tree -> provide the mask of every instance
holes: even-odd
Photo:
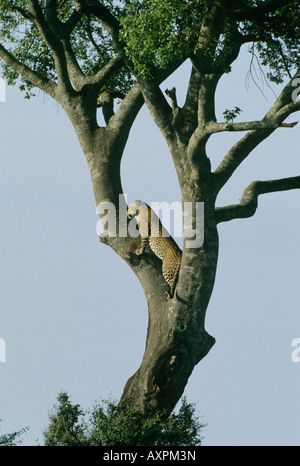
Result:
[[[209,352],[216,340],[205,331],[205,315],[214,285],[218,255],[218,223],[254,216],[257,207],[258,197],[263,194],[300,188],[300,176],[266,181],[253,181],[245,190],[239,204],[216,207],[217,196],[240,165],[254,149],[281,127],[289,131],[296,125],[285,120],[300,109],[297,91],[300,76],[299,59],[299,1],[280,0],[234,1],[220,0],[192,1],[126,0],[121,2],[88,0],[70,2],[23,0],[11,2],[3,0],[1,6],[2,34],[0,56],[4,63],[4,75],[12,85],[21,77],[21,88],[29,98],[37,86],[60,104],[70,118],[90,168],[96,203],[105,228],[107,219],[103,206],[108,202],[116,207],[116,230],[100,237],[101,242],[111,247],[131,268],[140,280],[148,303],[149,321],[145,353],[140,367],[126,384],[119,405],[129,409],[171,411],[180,397],[194,368]],[[204,205],[204,240],[201,247],[189,248],[189,232],[184,229],[184,243],[180,273],[174,297],[168,300],[166,296],[167,285],[161,274],[161,261],[149,251],[138,258],[133,252],[132,237],[124,235],[123,212],[125,203],[120,173],[120,164],[130,130],[144,102],[165,139],[172,156],[180,184],[183,207],[187,203],[192,206],[193,231],[197,225],[197,203]],[[223,121],[217,121],[215,111],[216,90],[222,76],[230,72],[232,63],[238,58],[242,45],[250,43],[252,54],[268,67],[268,78],[283,87],[281,92],[265,116],[258,121],[234,122],[241,109],[226,110]],[[246,132],[243,136],[226,154],[216,170],[212,171],[206,148],[209,139],[218,132]],[[185,104],[179,109],[175,89],[161,91],[161,82],[187,60],[192,64]],[[98,126],[97,107],[102,109],[105,126]]]
[[[195,415],[195,407],[183,398],[181,406],[177,413],[173,412],[168,418],[164,418],[163,414],[155,411],[146,419],[140,411],[125,409],[110,401],[98,403],[94,406],[91,412],[84,412],[78,404],[72,404],[69,395],[65,392],[60,392],[57,398],[58,403],[53,409],[49,416],[50,424],[44,432],[45,446],[169,446],[197,446],[201,445],[200,433],[203,426]],[[88,419],[84,418],[88,415]]]
[[[55,405],[53,411],[49,415],[50,424],[44,432],[45,446],[84,446],[88,445],[88,441],[86,437],[86,425],[83,420],[84,412],[78,404],[74,405],[70,402],[69,395],[65,392],[60,392],[57,397],[58,405]]]

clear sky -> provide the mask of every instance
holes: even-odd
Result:
[[[100,398],[119,398],[126,380],[138,369],[144,350],[147,326],[146,301],[139,283],[132,271],[114,252],[98,241],[96,233],[97,214],[88,167],[70,122],[56,103],[41,93],[28,102],[17,88],[8,88],[6,103],[0,103],[1,124],[0,129],[0,337],[6,341],[6,363],[0,363],[0,424],[2,434],[28,426],[30,430],[24,437],[24,445],[43,443],[42,431],[47,426],[48,414],[60,390],[67,390],[73,402],[89,409]],[[220,225],[220,255],[215,288],[207,313],[206,329],[218,340],[209,355],[196,367],[185,390],[188,402],[194,402],[202,422],[206,423],[204,445],[300,445],[300,364],[292,361],[292,340],[300,337],[299,235],[300,231],[300,190],[261,196],[255,217]],[[123,187],[129,202],[139,198],[147,202],[181,200],[174,168],[165,142],[144,107],[131,133],[122,164]],[[280,129],[258,148],[238,170],[218,200],[218,205],[238,202],[246,186],[252,181],[299,175],[299,126],[294,129]],[[242,108],[241,121],[261,118],[275,99],[271,90],[263,82],[265,98],[252,80],[246,81],[251,56],[245,52],[232,73],[222,80],[217,96],[217,111],[220,119],[224,109]],[[226,151],[242,134],[218,134],[209,142],[209,155],[214,168]],[[175,86],[182,105],[189,69],[186,65],[161,87]],[[299,113],[292,116],[288,121],[299,120]],[[280,91],[272,85],[276,95]]]

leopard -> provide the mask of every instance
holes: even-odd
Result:
[[[139,256],[143,253],[147,244],[149,245],[151,250],[162,262],[162,274],[170,289],[167,293],[167,298],[170,299],[174,296],[174,292],[178,281],[179,272],[181,266],[182,252],[176,242],[162,224],[159,218],[149,205],[142,201],[136,199],[129,207],[127,211],[127,215],[129,219],[136,217],[141,240],[141,244],[139,248],[135,250],[135,254]]]

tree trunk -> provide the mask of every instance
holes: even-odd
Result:
[[[151,295],[146,294],[148,304],[149,320],[146,347],[143,359],[140,367],[134,375],[127,381],[120,401],[120,405],[133,409],[138,409],[144,412],[152,408],[170,413],[175,406],[182,394],[194,367],[206,356],[214,344],[216,340],[205,331],[205,316],[207,308],[214,285],[218,252],[218,236],[214,211],[214,202],[205,202],[204,241],[201,248],[184,248],[179,280],[174,297],[170,300],[166,300],[166,295],[159,291]]]
[[[111,122],[104,128],[97,128],[94,117],[80,104],[76,107],[68,103],[64,106],[73,124],[89,166],[92,180],[96,205],[109,202],[116,207],[116,235],[109,234],[99,239],[104,243],[113,248],[117,254],[127,262],[139,279],[147,300],[149,316],[145,353],[140,368],[126,383],[120,402],[121,406],[146,412],[153,408],[170,413],[178,401],[196,364],[205,357],[215,343],[215,339],[205,331],[205,315],[214,284],[218,251],[218,236],[215,218],[214,197],[212,190],[212,180],[208,177],[205,183],[199,181],[190,171],[191,164],[181,167],[176,166],[182,189],[182,201],[192,203],[194,207],[197,202],[203,202],[205,208],[204,219],[204,244],[199,248],[184,248],[178,283],[174,297],[168,301],[167,294],[168,286],[162,275],[162,263],[148,247],[140,257],[134,254],[135,246],[140,243],[140,238],[119,235],[119,221],[124,222],[124,209],[127,224],[126,205],[119,209],[120,198],[125,205],[120,174],[120,163],[129,132],[130,124],[124,129],[120,128],[116,131]],[[177,159],[185,160],[186,148],[185,153],[178,154]],[[140,101],[136,109],[141,105]]]

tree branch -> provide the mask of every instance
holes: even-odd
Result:
[[[212,74],[210,75],[203,75],[202,77],[198,95],[198,99],[197,103],[198,107],[197,112],[197,126],[190,138],[188,145],[188,155],[190,159],[196,161],[201,167],[202,175],[204,176],[210,168],[206,152],[206,145],[211,133],[205,130],[208,123],[212,123],[216,120],[215,109],[215,92],[221,75]]]
[[[8,11],[15,11],[21,14],[24,18],[28,20],[32,20],[33,19],[31,13],[27,10],[19,6],[18,6],[11,4],[9,6],[5,7]]]
[[[145,101],[153,119],[169,144],[174,144],[175,139],[174,136],[174,129],[172,123],[173,122],[172,115],[172,109],[160,88],[160,84],[178,68],[184,61],[184,59],[172,62],[166,69],[155,69],[153,79],[147,81],[139,80],[139,85]]]
[[[153,81],[144,81],[139,83],[140,84],[143,95],[148,108],[155,122],[163,134],[167,136],[170,131],[170,129],[172,118],[172,110],[158,84]]]
[[[84,81],[88,84],[93,85],[95,85],[99,90],[107,80],[116,72],[125,65],[121,56],[117,56],[116,58],[111,59],[109,63],[108,63],[99,70],[98,73],[93,76],[86,76]]]
[[[81,14],[93,15],[98,18],[105,29],[111,36],[115,43],[119,46],[119,34],[120,26],[119,22],[109,10],[109,9],[97,0],[89,0],[88,2],[85,0],[77,0],[74,2],[78,12]]]
[[[280,8],[287,6],[290,4],[294,3],[293,0],[268,0],[258,5],[249,7],[239,8],[235,10],[235,15],[238,20],[246,20],[267,21],[271,18],[266,15],[273,13]]]
[[[75,9],[71,15],[65,23],[63,23],[63,25],[65,32],[68,35],[66,36],[70,36],[72,32],[79,22],[80,22],[81,18],[81,14]]]
[[[41,35],[44,40],[49,46],[53,53],[55,62],[55,66],[59,81],[59,84],[69,93],[73,93],[73,88],[69,76],[67,68],[67,64],[65,55],[63,47],[61,42],[53,31],[55,24],[52,24],[52,30],[45,18],[40,4],[37,0],[28,0],[28,4],[30,13],[32,14],[33,20]],[[51,2],[51,6],[53,10],[55,2]],[[49,12],[50,5],[48,2],[48,16]]]
[[[143,88],[143,83],[138,83],[134,85],[123,101],[118,110],[115,114],[109,118],[109,122],[107,129],[108,134],[112,134],[116,135],[113,139],[114,149],[112,152],[113,156],[121,160],[123,149],[128,137],[130,129],[136,116],[147,98],[147,103],[153,111],[153,117],[158,125],[161,122],[163,131],[172,131],[171,126],[172,110],[158,85],[165,80],[178,66],[178,63],[174,63],[164,70],[157,70],[155,74],[155,79],[149,83],[147,89]],[[166,134],[168,140],[171,134]],[[159,112],[163,112],[163,117]]]
[[[57,0],[47,0],[45,8],[45,17],[48,24],[51,29],[54,36],[58,36],[57,35],[61,36],[63,30],[63,26],[61,22],[58,20],[57,13]]]
[[[178,105],[176,93],[176,89],[174,86],[171,90],[167,89],[165,91],[166,95],[170,98],[172,103],[172,108],[173,114],[175,117],[175,115],[178,111],[179,108]]]
[[[226,122],[222,123],[212,122],[206,125],[205,129],[208,134],[212,134],[220,132],[234,132],[254,130],[267,130],[272,129],[272,130],[276,129],[280,127],[288,128],[292,128],[296,126],[299,122],[285,123],[277,123],[270,121],[271,122],[261,120],[261,121],[244,122],[236,123],[232,123]]]
[[[9,67],[15,72],[31,83],[45,92],[52,97],[55,98],[55,93],[57,88],[57,84],[47,78],[40,75],[39,74],[20,62],[15,58],[0,44],[0,57],[6,64]]]
[[[33,22],[34,22],[42,37],[47,44],[51,49],[53,53],[58,54],[61,52],[61,46],[60,42],[49,26],[49,25],[44,16],[40,3],[36,0],[28,0],[29,10],[31,14]],[[49,7],[48,12],[49,14]]]
[[[258,195],[296,189],[300,189],[300,176],[288,178],[264,181],[254,181],[246,188],[242,196],[242,198],[239,204],[216,208],[216,219],[218,223],[229,221],[239,218],[247,218],[253,216],[257,210],[258,202]]]
[[[106,129],[108,135],[114,135],[109,139],[113,142],[113,147],[110,153],[116,159],[120,161],[122,157],[124,148],[128,138],[130,130],[135,119],[144,102],[143,96],[139,85],[135,84],[123,101],[115,114],[108,108],[109,114],[104,116],[108,125]],[[101,132],[99,132],[100,136],[100,144],[101,142]],[[99,128],[100,131],[103,128]]]
[[[282,126],[283,121],[292,113],[299,110],[299,102],[293,102],[292,97],[294,89],[294,79],[300,76],[300,71],[299,69],[293,78],[285,87],[270,109],[260,123],[262,127],[258,129],[252,129],[239,141],[233,146],[225,156],[222,161],[214,172],[215,176],[216,188],[219,192],[238,167],[258,145],[272,134],[278,127]],[[294,125],[294,123],[288,123],[283,125],[286,127],[291,127],[289,125]]]
[[[186,96],[185,102],[183,106],[181,111],[182,119],[184,123],[184,133],[190,136],[197,127],[198,119],[198,103],[199,91],[201,84],[202,76],[193,65],[192,68],[187,91]]]

